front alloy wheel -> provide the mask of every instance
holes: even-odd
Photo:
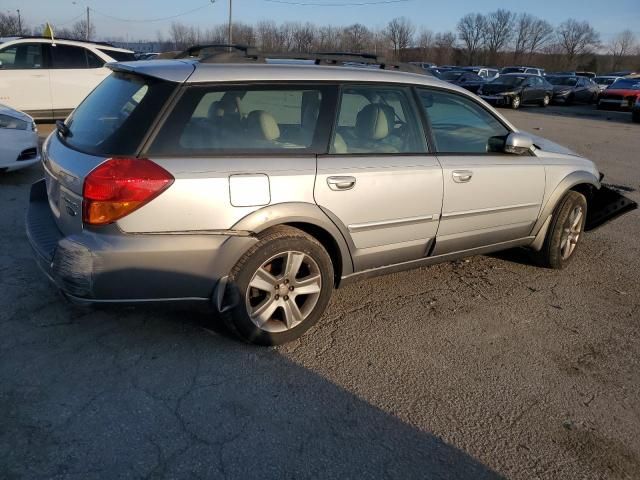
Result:
[[[511,108],[515,110],[519,108],[521,105],[521,98],[519,95],[515,95],[511,100]]]
[[[584,211],[581,205],[577,205],[572,210],[565,224],[560,247],[561,254],[563,260],[567,260],[573,253],[575,249],[582,231]]]

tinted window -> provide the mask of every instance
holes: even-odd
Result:
[[[331,145],[330,154],[348,154],[352,153],[367,154],[419,153],[427,152],[423,130],[412,106],[410,91],[404,88],[384,87],[366,87],[348,87],[343,89],[339,106],[338,120]]]
[[[327,89],[323,87],[290,86],[285,87],[254,86],[256,87],[212,88],[194,87],[186,91],[177,107],[168,118],[150,151],[168,155],[191,154],[211,154],[229,152],[289,151],[295,154],[326,149],[327,137],[321,138],[317,131]]]
[[[436,151],[446,153],[485,153],[493,151],[500,151],[509,132],[507,128],[479,104],[463,96],[439,91],[419,90],[419,95],[428,117],[435,142]]]
[[[618,79],[611,85],[610,89],[623,89],[640,90],[640,78],[636,78],[634,79]]]
[[[131,61],[136,61],[135,54],[131,52],[123,52],[104,49],[97,48],[98,50],[112,58],[116,61],[120,62]]]
[[[55,46],[51,45],[52,64],[52,68],[57,69],[80,69],[95,68],[101,66],[105,62],[102,62],[90,51],[82,47],[59,44]]]
[[[70,146],[85,152],[97,155],[134,155],[140,143],[174,88],[174,84],[132,74],[114,73],[106,79],[79,105],[66,122],[71,134],[63,139]]]
[[[2,63],[2,69],[35,69],[44,68],[42,50],[43,52],[42,44],[38,43],[30,44],[26,43],[19,44],[10,46],[0,51],[0,60]]]

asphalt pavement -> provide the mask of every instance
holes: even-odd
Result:
[[[640,479],[640,214],[637,210],[585,236],[572,265],[560,272],[532,266],[525,252],[520,250],[469,259],[363,281],[337,291],[325,316],[305,337],[289,345],[268,349],[244,345],[228,337],[209,313],[178,308],[82,308],[69,305],[52,289],[33,261],[23,227],[30,183],[41,176],[40,166],[0,176],[0,329],[0,478],[110,479],[115,478],[381,478],[470,479],[493,478],[534,479]],[[606,180],[640,203],[640,126],[630,122],[630,115],[576,106],[502,111],[520,128],[563,144],[594,160],[606,175]]]

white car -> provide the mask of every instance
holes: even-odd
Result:
[[[38,145],[38,137],[36,125],[32,117],[22,112],[13,109],[7,106],[0,104],[0,172],[11,171],[26,167],[40,161],[40,153]]]
[[[116,48],[104,43],[77,41],[36,37],[19,37],[0,44],[0,102],[27,113],[37,120],[65,118],[111,71],[104,66],[107,62],[135,60],[134,53],[128,50]]]

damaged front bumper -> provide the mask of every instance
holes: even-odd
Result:
[[[622,215],[638,208],[638,204],[620,193],[620,188],[612,185],[602,184],[600,189],[594,191],[589,203],[589,207],[585,229],[587,231],[593,230]]]

